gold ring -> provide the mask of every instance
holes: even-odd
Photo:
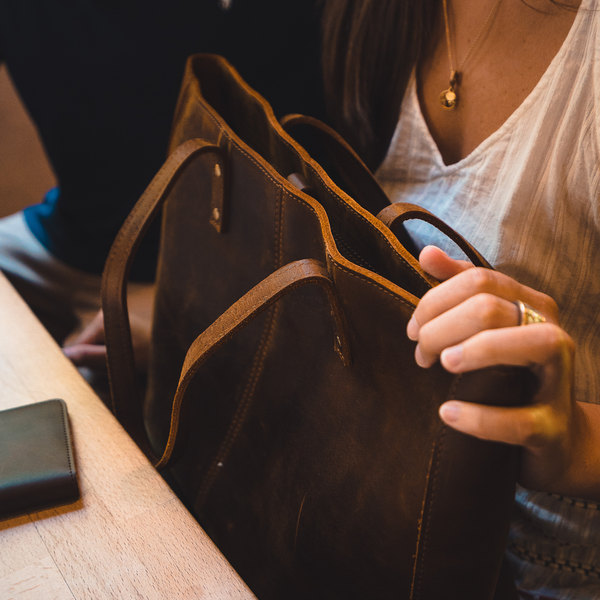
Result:
[[[546,321],[545,317],[528,305],[519,300],[513,302],[517,306],[519,313],[519,320],[518,325],[520,326],[539,323],[545,323]]]

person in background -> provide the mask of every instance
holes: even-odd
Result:
[[[521,598],[592,599],[600,596],[600,315],[598,310],[600,238],[600,4],[591,0],[327,0],[324,15],[324,68],[327,99],[339,130],[354,144],[393,201],[413,202],[428,209],[456,229],[492,263],[496,271],[475,268],[426,225],[406,226],[421,249],[420,260],[424,269],[443,282],[423,297],[406,331],[416,343],[415,361],[425,369],[438,360],[449,372],[458,373],[500,364],[528,366],[539,377],[539,389],[531,405],[518,408],[499,408],[463,403],[459,397],[442,405],[439,414],[447,425],[480,438],[521,445],[522,461],[507,555]]]
[[[100,309],[100,275],[113,240],[128,213],[165,160],[171,123],[187,56],[202,51],[226,56],[252,86],[269,99],[279,117],[290,111],[323,116],[320,70],[318,15],[314,0],[0,0],[0,61],[5,62],[15,86],[38,129],[58,181],[58,187],[49,191],[42,202],[0,221],[0,268],[60,344],[77,326],[82,314],[94,314]],[[147,348],[146,341],[160,226],[155,222],[141,246],[131,272],[130,308],[138,351]],[[101,313],[65,353],[78,365],[102,367],[105,361],[102,319]]]

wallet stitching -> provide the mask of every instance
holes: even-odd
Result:
[[[60,403],[62,418],[64,440],[67,456],[70,476],[72,481],[76,484],[76,480],[73,457],[72,454],[72,447],[69,442],[70,438],[70,433],[68,423],[68,419],[67,408],[65,403],[59,401]]]

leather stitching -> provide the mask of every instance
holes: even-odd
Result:
[[[307,164],[307,165],[324,186],[326,191],[331,197],[335,198],[336,196],[327,183],[313,166],[313,165],[303,159],[300,155],[295,147],[283,136],[279,133],[279,137],[298,158]],[[414,270],[413,268],[400,253],[398,253],[389,239],[367,219],[358,211],[354,210],[355,214],[359,216],[364,221],[369,224],[378,235],[383,238],[386,243],[394,253],[396,253],[409,269]],[[417,271],[414,272],[426,283],[428,283],[426,279],[421,276]]]
[[[226,460],[242,428],[251,405],[258,382],[262,374],[267,353],[275,327],[279,306],[277,303],[269,312],[269,316],[265,325],[253,363],[253,367],[236,410],[230,426],[198,493],[198,509],[202,506],[218,474],[220,467]],[[282,236],[283,208],[282,191],[279,187],[277,195],[275,225],[275,270],[281,267],[283,243]]]
[[[427,506],[427,494],[429,482],[431,476],[432,466],[434,463],[436,446],[434,441],[432,452],[427,471],[426,482],[424,488],[423,501],[418,523],[417,541],[416,539],[413,567],[413,579],[411,585],[410,600],[414,600],[415,589],[420,582],[421,580],[421,573],[419,573],[419,582],[416,582],[417,576],[417,570],[419,554],[419,548],[421,541],[423,530],[423,523]]]
[[[198,509],[201,509],[219,472],[226,460],[241,430],[250,407],[258,381],[263,370],[267,350],[270,344],[278,305],[269,310],[270,314],[253,361],[253,367],[238,406],[226,435],[198,493]]]
[[[405,298],[393,292],[377,282],[351,270],[337,260],[328,252],[329,258],[343,271],[351,276],[361,280],[370,285],[379,289],[391,297],[401,302],[413,310],[417,305],[412,303]]]
[[[385,242],[391,249],[394,253],[398,255],[405,265],[424,281],[427,285],[431,284],[419,273],[408,262],[394,247],[390,240],[363,215],[358,211],[352,209],[354,213],[370,226]],[[336,200],[336,195],[329,185],[309,162],[303,158],[297,150],[286,138],[277,132],[280,138],[283,142],[313,173],[323,185],[327,194]],[[256,160],[237,144],[227,131],[225,135],[236,148],[250,159],[255,164],[277,185],[281,185]],[[217,118],[212,114],[213,108],[207,103],[197,98],[197,102],[204,108],[211,119],[219,129],[223,127]],[[302,202],[307,203],[298,196]]]
[[[436,487],[443,449],[444,440],[447,430],[447,426],[444,425],[439,440],[439,445],[436,454],[436,459],[430,498],[427,522],[426,528],[423,537],[423,550],[419,561],[420,565],[417,585],[412,600],[418,600],[422,583],[425,567],[425,559],[427,551],[428,536],[430,531],[435,499]]]
[[[414,308],[416,305],[377,282],[370,279],[365,275],[352,271],[338,259],[332,255],[331,251],[328,247],[327,252],[328,257],[341,269],[351,275],[357,278],[365,281],[369,284],[380,289],[390,296],[401,301],[407,306]],[[234,148],[246,157],[254,164],[281,190],[284,187],[266,171],[260,163],[255,160],[253,156],[249,154],[233,140],[231,138],[232,148]],[[309,203],[299,195],[293,197],[313,211],[321,222],[321,218],[314,206]],[[363,269],[360,267],[356,266],[356,269]],[[391,282],[392,285],[396,285]]]

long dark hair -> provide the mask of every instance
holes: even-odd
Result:
[[[324,0],[322,17],[322,45],[324,84],[329,113],[337,128],[356,149],[371,168],[376,167],[384,158],[399,116],[400,106],[413,69],[431,36],[440,0]]]

